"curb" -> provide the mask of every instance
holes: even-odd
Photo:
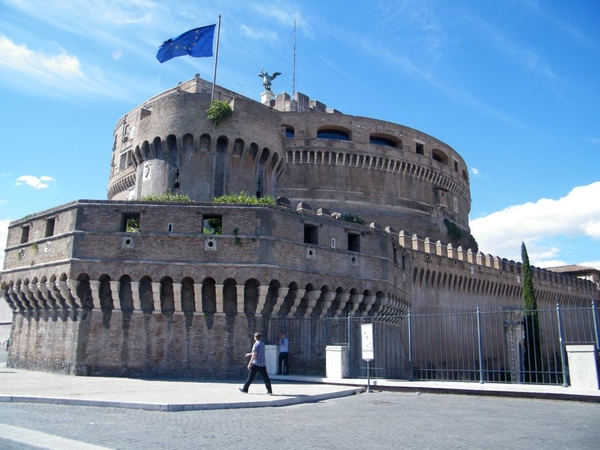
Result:
[[[239,401],[207,403],[162,403],[140,402],[127,402],[87,399],[80,399],[56,397],[15,396],[5,395],[0,395],[0,403],[31,403],[76,406],[105,407],[170,412],[189,411],[250,408],[267,407],[277,407],[295,405],[305,403],[316,403],[325,400],[355,395],[362,392],[363,388],[353,388],[342,391],[311,395],[288,396],[284,398],[261,401],[253,401],[243,402]]]

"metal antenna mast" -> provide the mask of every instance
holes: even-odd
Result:
[[[292,99],[295,95],[295,85],[296,79],[295,81],[296,75],[296,18],[294,21],[294,47],[293,64],[293,68],[292,89]]]

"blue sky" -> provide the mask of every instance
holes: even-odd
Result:
[[[520,261],[520,244],[525,241],[532,264],[543,267],[577,263],[600,268],[600,3],[596,0],[455,0],[287,1],[21,0],[0,0],[0,122],[2,126],[2,165],[0,169],[0,250],[6,245],[6,227],[10,221],[78,199],[105,199],[111,153],[113,127],[120,117],[150,97],[198,74],[212,81],[214,58],[179,57],[160,65],[155,56],[161,43],[190,29],[213,23],[222,14],[217,83],[258,101],[263,87],[258,71],[283,72],[273,83],[273,92],[292,92],[294,20],[297,24],[296,90],[347,114],[377,118],[419,129],[447,143],[462,155],[469,166],[472,198],[471,229],[483,253]]]

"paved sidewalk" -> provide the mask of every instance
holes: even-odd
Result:
[[[260,378],[253,383],[247,395],[238,391],[244,381],[170,380],[72,376],[8,368],[4,362],[0,362],[0,402],[22,402],[96,406],[167,411],[181,411],[284,406],[317,401],[353,395],[366,391],[367,379],[343,379],[337,380],[310,376],[272,376],[274,396],[268,396]],[[430,381],[424,382],[371,379],[368,387],[372,390],[392,390],[418,392],[546,398],[561,400],[575,400],[600,403],[600,391],[584,391],[562,386],[460,382],[442,382]]]
[[[0,363],[0,402],[22,402],[96,406],[167,411],[183,411],[213,409],[225,409],[291,405],[353,395],[364,390],[360,387],[305,382],[291,383],[273,380],[273,396],[267,396],[263,381],[258,377],[251,386],[248,395],[238,391],[244,381],[168,380],[143,379],[108,377],[92,377],[72,376],[8,368],[5,363]]]

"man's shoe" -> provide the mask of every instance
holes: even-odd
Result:
[[[272,396],[272,392],[267,392],[266,395],[268,396]]]
[[[243,388],[239,388],[239,390],[242,394],[243,393],[247,394],[247,390],[246,392]]]

